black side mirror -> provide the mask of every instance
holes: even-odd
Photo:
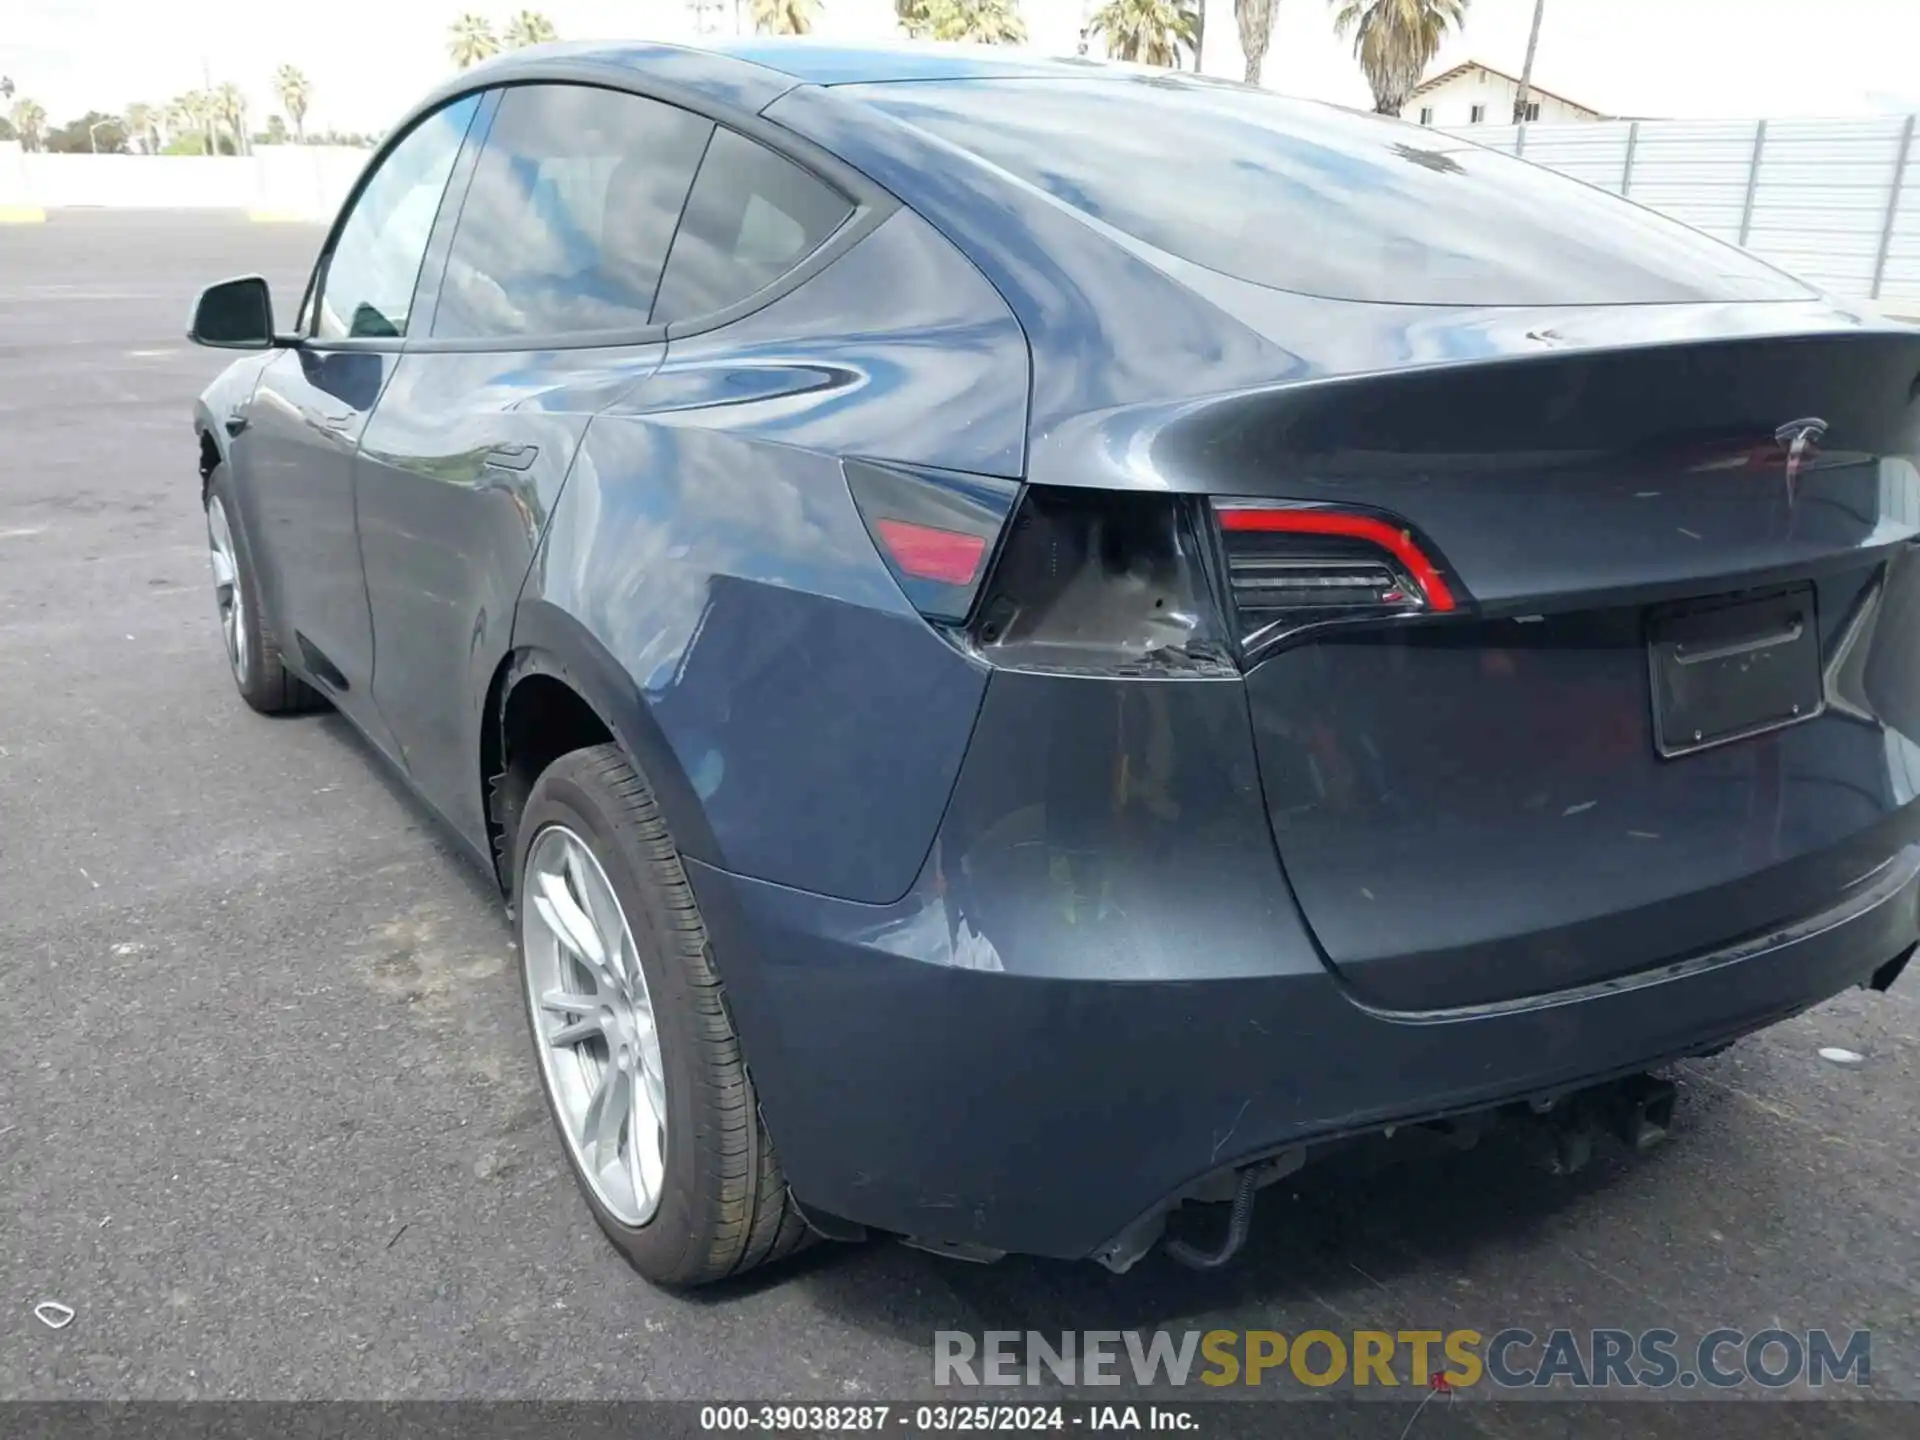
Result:
[[[194,343],[215,348],[260,349],[270,348],[275,342],[270,293],[267,281],[259,276],[246,276],[216,283],[203,290],[197,302],[187,336]]]

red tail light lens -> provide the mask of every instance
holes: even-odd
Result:
[[[851,494],[876,546],[908,600],[929,620],[958,624],[971,613],[990,556],[1020,491],[1017,481],[849,460],[843,463]]]
[[[884,551],[902,575],[943,585],[971,587],[978,578],[987,547],[987,537],[881,517],[873,523],[873,529]]]

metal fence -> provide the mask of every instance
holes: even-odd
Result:
[[[1661,121],[1537,124],[1525,128],[1476,126],[1448,132],[1570,175],[1628,198],[1745,248],[1837,295],[1873,300],[1896,312],[1920,315],[1920,143],[1916,143],[1916,115],[1857,120]]]

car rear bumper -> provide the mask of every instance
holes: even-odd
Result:
[[[920,886],[894,907],[859,906],[690,866],[723,966],[768,1123],[795,1194],[809,1208],[924,1241],[1067,1258],[1092,1256],[1203,1178],[1301,1143],[1568,1089],[1715,1047],[1822,1001],[1899,960],[1920,935],[1920,847],[1908,847],[1817,914],[1710,954],[1573,991],[1458,1011],[1389,1012],[1360,1005],[1307,944],[1268,946],[1265,973],[1244,973],[1230,930],[1196,931],[1190,899],[1149,885],[1117,899],[1118,917],[1085,898],[1087,936],[1134,934],[1118,974],[1140,959],[1140,936],[1193,935],[1188,961],[1206,978],[1072,974],[1073,962],[1007,951],[1006,931],[979,927],[983,906],[935,848]]]

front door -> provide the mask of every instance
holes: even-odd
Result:
[[[268,610],[283,652],[377,738],[385,733],[371,699],[373,635],[356,530],[353,485],[354,461],[365,426],[400,357],[429,236],[478,99],[470,95],[426,116],[388,149],[360,185],[320,260],[303,309],[297,344],[279,353],[262,371],[234,479]]]

